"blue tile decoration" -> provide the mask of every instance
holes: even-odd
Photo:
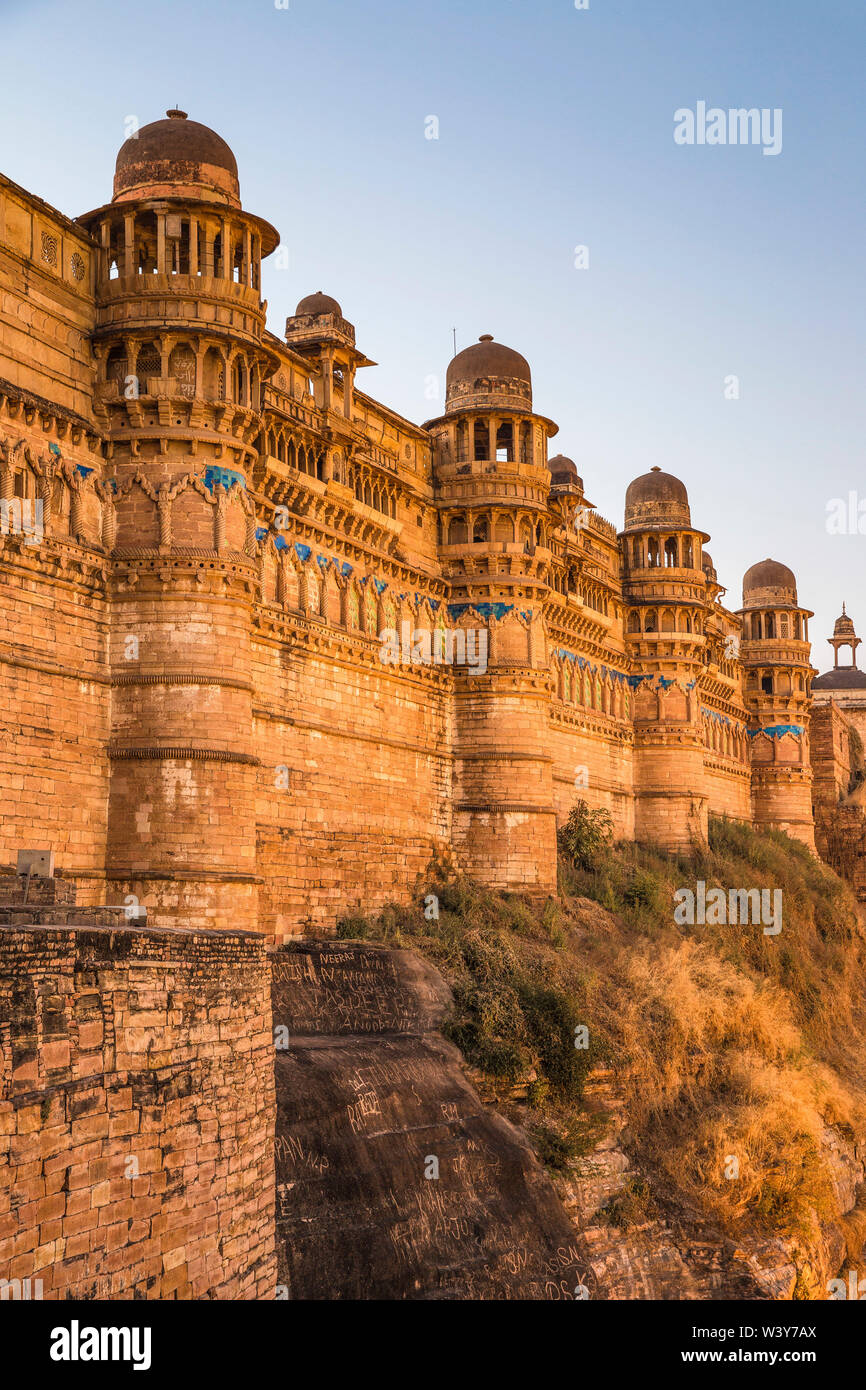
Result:
[[[237,471],[215,466],[205,468],[204,483],[207,488],[211,490],[218,484],[227,489],[236,483],[242,488],[246,487],[245,475]]]

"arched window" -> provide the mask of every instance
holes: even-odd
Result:
[[[126,388],[127,365],[126,350],[122,347],[118,346],[111,349],[108,355],[106,363],[106,382],[115,383],[119,395],[123,396]]]
[[[768,639],[775,639],[775,623],[774,616],[771,612],[765,615],[766,632],[765,634]]]
[[[173,348],[169,360],[169,376],[175,379],[178,394],[189,399],[194,398],[195,386],[196,363],[194,354],[189,344],[179,344]]]
[[[477,518],[474,524],[473,541],[475,544],[486,543],[488,539],[488,522],[485,517]]]
[[[248,375],[246,365],[242,358],[238,356],[235,360],[232,371],[232,389],[233,399],[236,404],[243,405],[248,405]]]
[[[628,633],[640,633],[640,620],[639,613],[635,610],[630,610],[628,617]]]
[[[219,401],[224,399],[225,391],[225,375],[223,359],[216,348],[212,347],[206,351],[203,367],[203,386],[205,399],[209,401]]]
[[[507,461],[512,463],[515,459],[513,426],[509,420],[499,425],[496,434],[496,461]]]
[[[148,378],[161,376],[161,355],[156,344],[149,342],[141,344],[137,357],[135,374],[138,379],[140,394],[146,394],[148,389]]]
[[[657,616],[655,609],[647,609],[644,627],[644,631],[650,633],[654,633],[658,631]]]
[[[468,527],[466,517],[459,514],[451,518],[449,529],[449,545],[461,545],[468,543]]]
[[[678,563],[678,547],[676,538],[668,538],[665,543],[664,552],[666,567],[677,567]]]
[[[685,537],[683,544],[684,553],[683,560],[684,567],[690,568],[694,567],[693,543],[691,537]]]
[[[474,424],[474,447],[472,457],[476,461],[489,459],[489,429],[486,420],[477,420]]]
[[[651,536],[648,541],[648,560],[647,562],[649,567],[659,567],[661,562],[660,559],[659,542],[656,537]]]

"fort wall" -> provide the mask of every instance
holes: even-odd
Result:
[[[138,132],[119,153],[112,201],[74,222],[8,180],[0,179],[0,665],[0,784],[14,807],[0,829],[0,869],[13,869],[17,849],[53,849],[58,868],[91,904],[138,898],[155,927],[259,929],[274,937],[332,931],[339,916],[417,892],[432,860],[453,865],[493,887],[545,895],[556,890],[556,828],[579,799],[611,811],[616,834],[683,849],[705,836],[709,811],[791,829],[810,843],[809,631],[791,570],[770,560],[752,568],[740,615],[729,611],[682,481],[654,468],[628,486],[623,532],[592,510],[573,460],[548,452],[557,424],[534,410],[530,363],[486,333],[448,363],[443,414],[418,426],[362,392],[357,377],[370,363],[338,301],[321,292],[302,298],[280,337],[268,330],[261,261],[278,246],[278,231],[242,208],[236,163],[224,140],[175,110]],[[484,640],[484,662],[387,664],[379,647],[405,626]],[[39,536],[21,533],[39,507]]]
[[[83,883],[99,891],[106,844],[109,773],[107,753],[111,696],[106,657],[108,620],[104,591],[91,566],[64,571],[60,564],[49,572],[24,544],[0,569],[0,606],[4,617],[0,642],[0,742],[3,746],[0,761],[0,863],[14,867],[18,848],[54,850],[59,863],[75,867]]]
[[[273,1145],[274,1093],[269,970],[262,937],[236,932],[198,933],[144,929],[4,925],[0,931],[0,1279],[39,1282],[43,1298],[272,1298],[275,1282]]]
[[[278,936],[331,926],[339,915],[360,907],[378,908],[405,895],[424,876],[432,860],[447,858],[451,839],[452,726],[452,676],[424,670],[413,673],[381,663],[378,643],[359,634],[349,642],[319,626],[315,638],[302,628],[289,643],[257,641],[254,647],[254,729],[259,766],[256,812],[258,872],[263,880],[260,901],[260,928]]]

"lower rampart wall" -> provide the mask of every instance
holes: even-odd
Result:
[[[275,1288],[273,1135],[275,1114],[269,973],[263,938],[251,933],[38,926],[0,926],[0,1281],[42,1298],[248,1299],[273,1297]]]

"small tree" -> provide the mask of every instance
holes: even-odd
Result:
[[[605,809],[592,810],[585,801],[579,800],[570,812],[567,820],[558,833],[560,847],[565,856],[577,867],[589,871],[596,867],[599,858],[611,845],[613,838],[613,822],[610,812]]]

